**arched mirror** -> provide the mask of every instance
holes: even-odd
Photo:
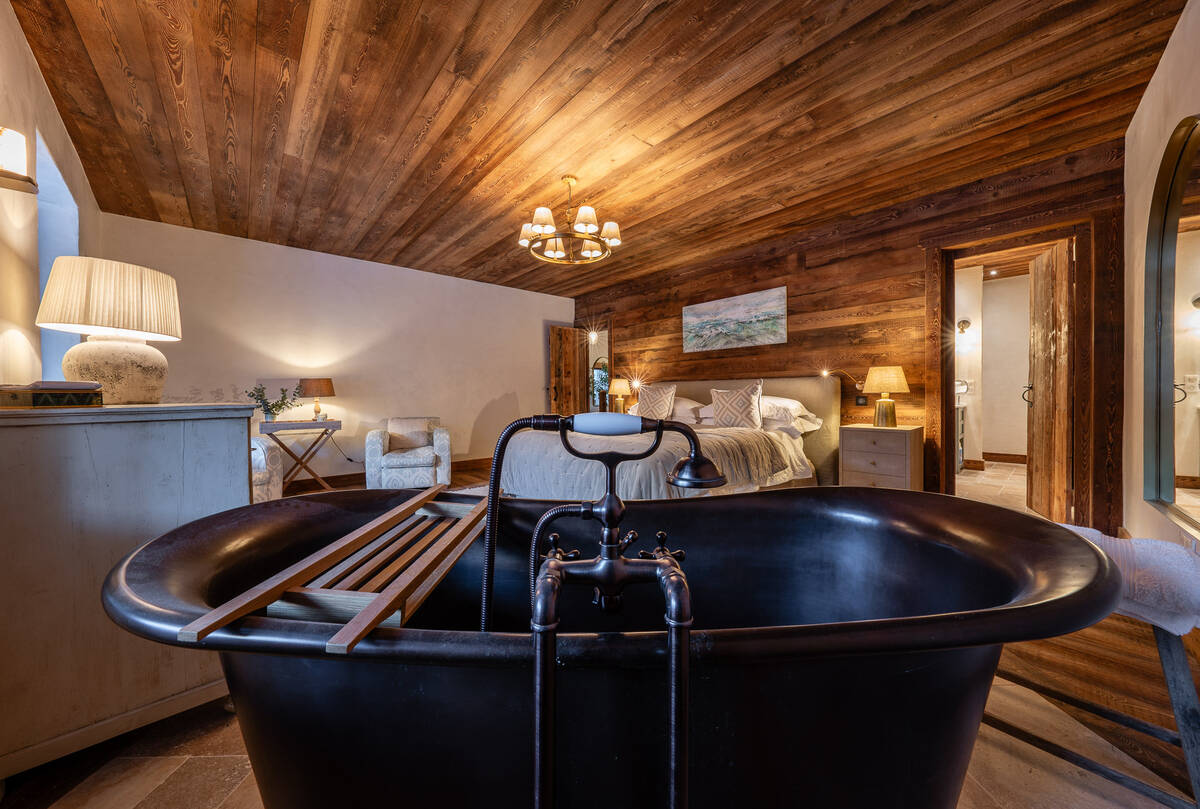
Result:
[[[1156,182],[1147,241],[1145,341],[1146,358],[1145,371],[1145,497],[1200,536],[1200,117],[1189,117],[1179,124],[1168,143]]]

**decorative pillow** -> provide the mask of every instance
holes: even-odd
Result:
[[[389,418],[388,427],[389,438],[387,450],[404,450],[433,445],[432,436],[433,430],[439,423],[439,419],[434,417],[417,417],[413,418]]]
[[[670,419],[673,415],[676,385],[672,384],[668,385],[657,384],[655,385],[642,385],[638,392],[638,415],[644,418],[653,419]]]
[[[762,380],[758,379],[754,384],[730,390],[722,390],[714,389],[710,390],[713,400],[714,424],[719,427],[746,427],[754,429],[762,429],[762,417],[760,407]]]

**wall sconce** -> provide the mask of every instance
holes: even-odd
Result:
[[[28,160],[25,136],[17,131],[0,126],[0,187],[35,194],[37,193],[37,185],[28,172]]]
[[[597,343],[599,335],[597,331],[592,330],[588,332],[587,337],[589,344],[594,345]]]
[[[847,372],[840,369],[825,369],[821,371],[821,377],[828,377],[832,374],[840,374],[846,377],[855,384],[855,388],[859,390],[863,389],[863,383]]]
[[[972,326],[971,322],[967,319],[962,319],[957,322],[957,326],[959,334],[965,334],[967,330]]]

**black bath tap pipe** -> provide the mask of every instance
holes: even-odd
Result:
[[[627,584],[657,580],[665,600],[668,643],[668,809],[686,809],[688,800],[688,688],[690,628],[693,619],[687,579],[679,564],[683,552],[669,550],[665,545],[666,535],[659,533],[659,545],[650,553],[642,552],[637,559],[624,558],[617,549],[628,544],[601,546],[601,555],[589,560],[569,560],[570,553],[559,548],[555,536],[536,580],[531,627],[534,650],[535,724],[534,809],[553,809],[555,797],[555,735],[556,636],[559,620],[557,605],[562,588],[569,583],[592,585],[602,594],[617,595]]]
[[[513,435],[523,429],[557,429],[560,416],[555,415],[538,415],[517,419],[504,428],[496,442],[489,477],[487,510],[485,520],[485,549],[481,593],[481,614],[480,619],[481,631],[488,632],[495,551],[495,539],[497,531],[499,498],[500,473],[506,448]]]

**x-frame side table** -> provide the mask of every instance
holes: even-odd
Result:
[[[294,461],[283,477],[283,485],[287,485],[302,470],[307,471],[312,479],[326,490],[334,489],[308,465],[319,449],[341,428],[342,422],[335,420],[303,420],[301,421],[264,421],[259,424],[260,433],[268,436]],[[310,445],[299,456],[275,434],[290,431],[315,431],[320,431]]]

